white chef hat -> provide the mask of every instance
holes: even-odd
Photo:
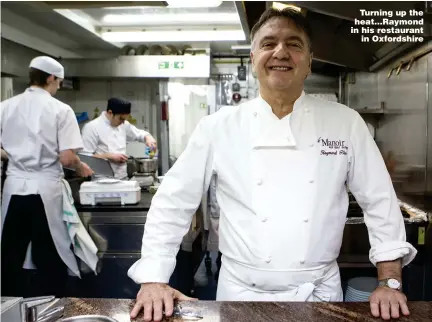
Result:
[[[64,68],[59,62],[52,58],[47,56],[39,56],[35,58],[30,62],[30,68],[34,68],[45,72],[49,74],[49,75],[53,75],[59,78],[64,79]]]

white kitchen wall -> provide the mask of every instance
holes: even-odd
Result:
[[[111,97],[118,97],[126,99],[132,103],[132,110],[131,115],[136,121],[135,127],[151,132],[156,138],[156,108],[159,107],[158,86],[158,80],[152,79],[128,79],[108,80],[80,79],[79,90],[62,90],[57,93],[56,98],[69,105],[78,113],[87,112],[91,120],[95,117],[95,109],[99,109],[99,114],[106,110],[107,100]],[[143,143],[133,143],[128,144],[127,153],[134,156],[139,157],[143,155],[145,148]],[[81,128],[84,125],[80,124]]]
[[[253,75],[252,70],[252,66],[246,58],[243,63],[247,68],[247,77],[246,81],[239,81],[237,78],[238,73],[237,69],[240,64],[240,59],[222,59],[218,60],[213,60],[211,66],[211,75],[220,74],[230,74],[234,76],[230,82],[230,86],[229,97],[231,97],[233,93],[231,89],[232,88],[232,84],[236,82],[240,84],[240,94],[242,98],[240,102],[237,103],[233,102],[227,102],[231,105],[237,105],[243,103],[247,101],[255,98],[259,93],[259,85],[257,79]],[[211,83],[216,85],[217,81],[213,78]]]
[[[182,81],[168,82],[168,93],[170,97],[169,106],[169,140],[170,156],[178,158],[185,149],[191,135],[201,118],[209,114],[209,105],[215,105],[215,85],[194,85],[184,84]]]
[[[0,83],[1,87],[1,101],[3,101],[14,96],[13,85],[13,78],[11,77],[1,77]]]

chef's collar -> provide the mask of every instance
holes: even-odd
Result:
[[[31,86],[26,89],[26,92],[33,92],[42,93],[46,94],[51,95],[48,91],[43,88],[35,86]]]
[[[304,91],[302,91],[302,92],[298,99],[294,102],[293,111],[294,111],[300,108],[304,103],[306,97]],[[259,94],[259,101],[262,103],[260,104],[266,108],[266,111],[268,111],[273,115],[274,115],[273,111],[269,103],[262,98],[261,94]]]
[[[101,113],[101,117],[103,121],[107,124],[111,126],[111,121],[107,118],[106,113],[108,112],[104,111]]]

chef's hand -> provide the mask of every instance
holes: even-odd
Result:
[[[145,283],[141,285],[140,290],[137,295],[136,303],[130,315],[132,319],[136,318],[141,310],[142,308],[144,311],[144,321],[148,322],[153,321],[161,321],[163,317],[163,312],[165,312],[165,316],[169,317],[173,314],[174,304],[174,300],[183,301],[190,301],[195,299],[188,297],[164,283]]]
[[[95,173],[94,172],[86,163],[82,162],[80,162],[80,166],[77,168],[76,172],[78,175],[78,176],[86,178],[91,176]]]
[[[400,315],[400,310],[403,315],[409,315],[410,313],[408,309],[406,296],[402,292],[395,290],[389,288],[384,286],[380,286],[373,292],[370,298],[370,304],[371,312],[374,317],[380,317],[385,320],[389,320],[391,318],[397,319]]]
[[[154,136],[148,135],[145,138],[145,142],[148,147],[150,147],[152,151],[156,151],[157,145],[156,140],[152,137]]]
[[[127,161],[128,160],[128,156],[124,154],[118,153],[111,153],[108,155],[108,159],[113,162],[116,163],[123,163]]]
[[[1,150],[1,160],[4,161],[8,160],[8,156],[6,152],[2,149]]]

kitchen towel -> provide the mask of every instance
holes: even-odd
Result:
[[[63,191],[63,220],[66,225],[68,233],[72,243],[75,255],[84,263],[88,266],[89,269],[97,275],[97,266],[99,259],[97,255],[98,250],[94,242],[81,221],[75,208],[71,190],[68,182],[63,178],[62,193]],[[73,272],[78,276],[80,276],[80,272]],[[84,266],[84,272],[88,269]]]

